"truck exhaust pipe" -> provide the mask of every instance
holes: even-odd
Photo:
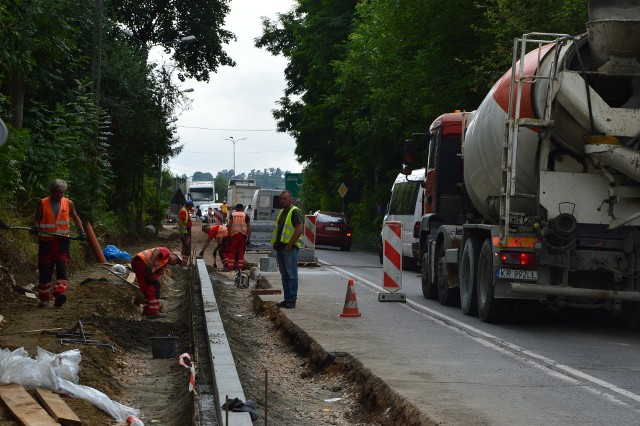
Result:
[[[592,69],[609,73],[631,75],[638,74],[640,70],[640,39],[637,35],[640,24],[640,3],[636,0],[589,0],[588,5],[589,22],[587,24],[589,43],[593,58]]]

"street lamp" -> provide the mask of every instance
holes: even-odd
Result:
[[[232,135],[232,137],[227,138],[224,140],[228,140],[232,142],[233,144],[233,170],[234,174],[233,177],[237,176],[236,175],[235,160],[235,143],[239,141],[245,140],[248,138],[235,139]]]

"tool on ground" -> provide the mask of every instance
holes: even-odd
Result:
[[[112,345],[100,342],[99,340],[94,339],[90,339],[87,337],[93,336],[93,333],[89,333],[85,332],[82,322],[78,321],[74,327],[69,330],[65,332],[61,332],[45,331],[44,334],[55,334],[59,338],[61,344],[68,343],[79,343],[89,345],[108,347],[115,353],[115,349]]]
[[[135,284],[126,280],[125,278],[119,275],[113,271],[110,267],[106,265],[102,265],[103,268],[111,273],[116,276],[124,282],[136,288],[137,289],[139,289],[139,287]]]
[[[85,239],[79,236],[64,235],[37,230],[39,234],[44,234],[63,238],[67,238],[71,240],[77,240],[81,241]],[[5,230],[25,230],[31,232],[33,228],[21,226],[10,226],[6,224],[2,221],[0,221],[0,229]]]

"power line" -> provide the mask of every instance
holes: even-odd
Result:
[[[197,129],[215,131],[237,131],[258,132],[270,132],[277,131],[277,129],[235,129],[213,128],[200,127],[192,126],[175,126],[178,127],[184,128]]]
[[[291,149],[284,149],[282,150],[258,151],[253,151],[243,152],[237,155],[256,154],[268,153],[279,152],[291,152]],[[228,152],[212,152],[192,151],[188,151],[184,150],[180,152],[180,154],[185,153],[196,153],[200,154],[217,155],[229,155]]]

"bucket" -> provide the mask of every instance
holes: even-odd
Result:
[[[178,338],[179,337],[168,336],[164,337],[152,337],[151,340],[152,354],[153,358],[171,358],[175,356],[177,348]]]

